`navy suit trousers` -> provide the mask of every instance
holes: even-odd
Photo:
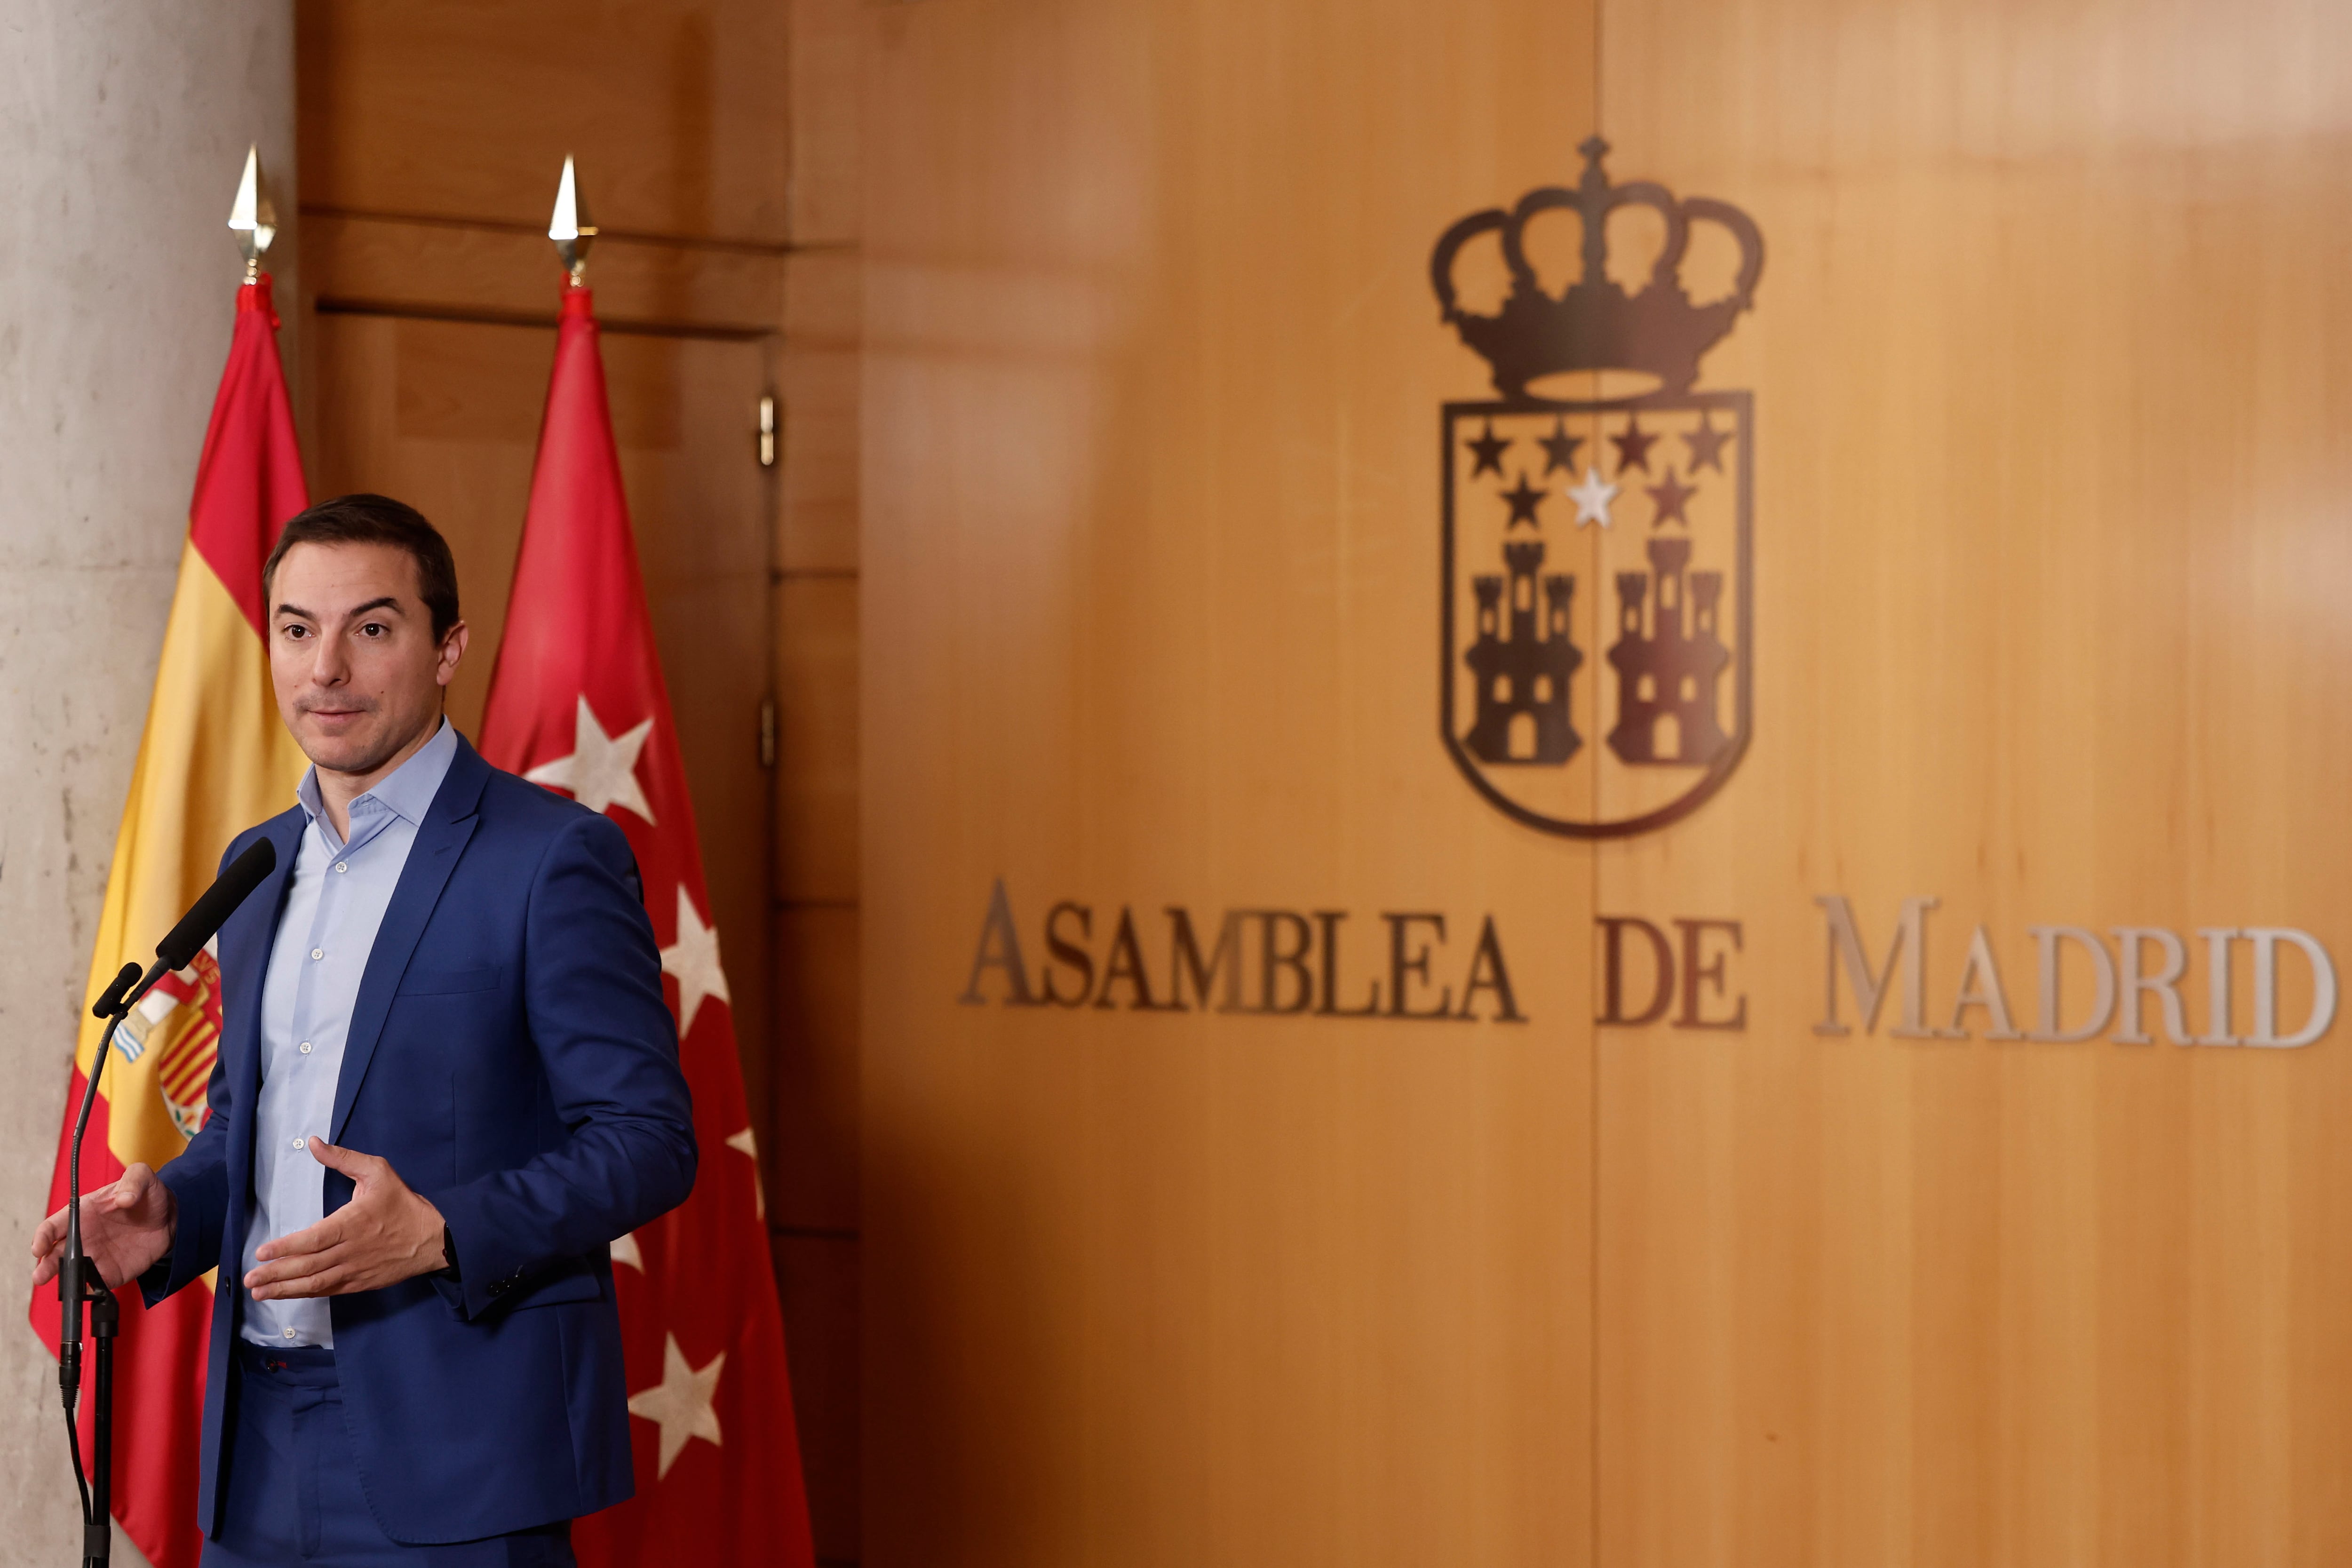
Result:
[[[378,1521],[362,1489],[331,1351],[313,1348],[266,1349],[240,1340],[234,1353],[233,1436],[224,1458],[227,1472],[216,1537],[205,1542],[201,1568],[274,1568],[289,1564],[318,1564],[339,1568],[574,1568],[567,1522],[477,1541],[437,1545],[409,1545],[393,1542]]]

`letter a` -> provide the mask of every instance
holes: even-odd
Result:
[[[984,1005],[986,999],[980,989],[982,973],[991,967],[1003,970],[1008,984],[1007,1005],[1025,1006],[1037,1005],[1030,985],[1003,881],[1001,877],[994,880],[979,944],[965,992],[957,999],[962,1005]]]
[[[1525,1022],[1525,1016],[1519,1014],[1491,913],[1485,918],[1457,1016],[1467,1020],[1475,1017],[1472,1000],[1482,991],[1492,993],[1496,1004],[1495,1021]]]
[[[1969,1006],[1982,1006],[1986,1011],[1989,1026],[1986,1038],[1995,1040],[2015,1040],[2022,1037],[2013,1027],[2004,988],[1984,924],[1979,923],[1971,938],[1949,1026],[1939,1032],[1944,1038],[1967,1038],[1963,1019]]]

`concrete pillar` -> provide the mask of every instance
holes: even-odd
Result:
[[[247,144],[257,141],[289,228],[293,206],[293,33],[291,0],[0,0],[0,1255],[19,1260],[47,1194],[89,947],[173,581],[196,458],[226,343],[240,264],[225,221]],[[80,1533],[51,1363],[26,1325],[22,1286],[0,1289],[0,1566],[76,1561]],[[281,301],[293,298],[287,266],[273,255]]]

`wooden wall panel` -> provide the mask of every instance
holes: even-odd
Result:
[[[857,898],[858,796],[857,781],[858,584],[845,575],[796,574],[785,577],[777,593],[777,616],[787,631],[777,655],[777,688],[781,714],[778,742],[780,770],[774,807],[782,850],[773,869],[775,897],[789,907],[853,907]]]
[[[318,209],[303,218],[306,247],[316,254],[331,288],[311,290],[327,313],[474,317],[491,321],[552,323],[561,267],[540,223],[492,228],[448,221],[347,216]],[[646,239],[604,239],[593,249],[598,315],[607,331],[659,335],[754,339],[772,333],[782,312],[786,260],[783,247],[681,247]]]
[[[341,212],[459,219],[543,234],[552,170],[570,153],[592,174],[588,192],[593,216],[611,231],[672,241],[787,241],[790,142],[782,89],[791,59],[787,8],[753,0],[530,0],[483,6],[458,0],[302,0],[297,6],[299,95],[304,202]]]
[[[782,461],[775,552],[779,635],[772,666],[781,719],[779,788],[776,795],[778,984],[792,1019],[780,1043],[775,1116],[787,1167],[779,1171],[778,1254],[820,1562],[854,1562],[864,1554],[863,1415],[860,981],[864,910],[860,876],[860,468],[864,270],[859,241],[860,53],[869,7],[856,0],[791,0],[789,254],[779,378]],[[885,1498],[883,1508],[921,1505]]]
[[[858,1099],[859,920],[856,907],[807,903],[782,908],[776,913],[775,982],[779,1014],[797,1025],[796,1049],[777,1054],[774,1100],[778,1135],[773,1161],[772,1223],[828,1242],[855,1244],[860,1218],[857,1177]],[[856,1362],[853,1339],[848,1353],[828,1342],[815,1358],[837,1363],[826,1372],[853,1392],[848,1404],[854,1413]],[[845,1306],[840,1316],[854,1328],[855,1310]]]
[[[778,1230],[772,1242],[782,1309],[791,1334],[791,1378],[817,1561],[822,1567],[857,1561],[860,1549],[858,1502],[860,1489],[858,1327],[861,1245],[855,1232],[826,1234],[795,1226]]]
[[[872,7],[862,0],[790,0],[790,83],[788,94],[793,174],[787,197],[791,234],[796,247],[854,251],[861,236],[860,211],[864,191],[860,175],[862,62]]]
[[[2303,1049],[1990,1038],[1982,1007],[1958,1037],[1901,1037],[1899,994],[1872,1026],[1822,1035],[1827,896],[1848,899],[1875,959],[1922,896],[1927,1028],[1949,1025],[1971,932],[1983,924],[2021,1033],[2035,1026],[2035,925],[2160,928],[2189,939],[2190,1026],[2204,1030],[2203,927],[2294,927],[2352,953],[2339,861],[2351,540],[2333,515],[2346,480],[2343,100],[2352,30],[2312,9],[1746,1],[1578,6],[967,1],[877,9],[865,25],[862,680],[867,1547],[876,1563],[1551,1561],[1613,1564],[2332,1564],[2347,1552],[2346,1425],[2344,1025]],[[1755,741],[1722,794],[1670,828],[1596,846],[1512,824],[1470,792],[1433,735],[1438,402],[1486,395],[1483,367],[1436,322],[1424,265],[1446,223],[1579,173],[1578,142],[1600,130],[1615,175],[1738,203],[1766,236],[1758,307],[1706,360],[1699,385],[1755,394]],[[1532,1023],[1441,1038],[1402,1023],[1009,1006],[1003,966],[961,1007],[999,879],[1034,972],[1057,900],[1102,968],[1123,907],[1160,963],[1160,910],[1448,908],[1495,914]],[[1745,998],[1744,1029],[1603,1025],[1601,916],[1738,921],[1725,1000]],[[2248,944],[2238,941],[2232,1032],[2252,1029]],[[2083,1016],[2091,971],[2074,955],[2067,1021]],[[2291,966],[2280,1008],[2302,1018],[2311,987]]]
[[[1426,246],[1466,205],[1547,176],[1590,122],[1590,13],[1538,5],[1099,5],[1002,3],[882,8],[870,20],[866,136],[863,674],[867,1554],[875,1563],[1363,1563],[1575,1562],[1591,1540],[1589,1008],[1581,964],[1590,861],[1531,852],[1509,823],[1473,809],[1429,736],[1436,400],[1465,378],[1425,290]],[[1128,907],[1164,984],[1170,904],[1214,925],[1227,909],[1344,911],[1352,998],[1388,910],[1444,911],[1450,986],[1491,914],[1531,1023],[1433,1023],[958,1005],[998,878],[1032,960],[1055,900],[1089,906],[1097,958]]]
[[[782,568],[789,574],[855,574],[858,564],[859,397],[863,267],[856,248],[837,246],[794,253],[787,264],[787,303],[782,393],[784,418],[779,552]]]
[[[2345,952],[2352,913],[2336,866],[2352,549],[2321,498],[2352,480],[2338,378],[2352,305],[2326,258],[2343,245],[2342,134],[2333,111],[2291,89],[2260,106],[2214,90],[2234,70],[2294,64],[2294,80],[2341,82],[2352,59],[2343,27],[2292,7],[2190,7],[2153,30],[2096,7],[1764,4],[1604,5],[1601,128],[1636,168],[1746,206],[1773,247],[1755,316],[1707,360],[1708,380],[1759,393],[1759,719],[1757,746],[1732,789],[1674,833],[1603,848],[1597,877],[1607,907],[1746,915],[1749,1005],[1771,1026],[1708,1040],[1604,1031],[1601,1082],[1602,1560],[1615,1563],[2324,1563],[2352,1538],[2339,1488],[2347,1331],[2315,1281],[2344,1276],[2343,1156],[2323,1131],[2348,1089],[2341,1032],[2297,1052],[2117,1044],[1818,1037],[1824,931],[1815,895],[1848,894],[1881,952],[1901,898],[1939,895],[1927,926],[1930,1023],[1947,1025],[1972,928],[1986,924],[2023,1029],[2037,990],[2030,924],[2303,927]]]

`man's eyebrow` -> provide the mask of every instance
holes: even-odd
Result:
[[[398,597],[387,595],[365,602],[352,608],[347,615],[355,616],[377,610],[389,609],[404,614],[404,609]],[[275,614],[278,616],[290,616],[315,622],[320,618],[316,614],[293,605],[282,603],[277,606]]]

